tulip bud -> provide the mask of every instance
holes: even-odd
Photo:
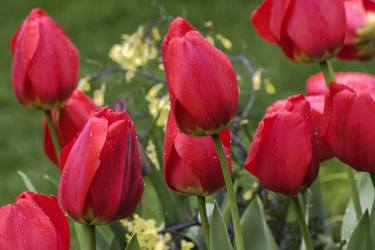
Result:
[[[12,71],[13,88],[17,98],[22,105],[44,109],[49,109],[62,103],[69,97],[75,88],[77,80],[79,68],[79,59],[78,52],[65,33],[42,9],[33,9],[16,33],[15,33],[11,42],[11,50],[14,57]]]
[[[99,109],[91,99],[83,93],[76,90],[69,98],[64,104],[60,110],[54,109],[51,112],[54,125],[57,131],[59,138],[60,143],[62,147],[63,147],[70,143],[78,134],[84,126],[87,120],[96,113]],[[43,120],[44,134],[44,150],[52,162],[53,161],[56,165],[58,165],[54,147],[51,137],[50,132],[48,128],[46,119]]]
[[[181,132],[177,126],[172,112],[170,112],[167,125],[164,148],[164,174],[167,185],[173,190],[180,193],[190,195],[208,195],[217,191],[224,186],[224,180],[213,140],[210,136],[196,137],[187,135]],[[230,135],[228,129],[224,129],[219,135],[221,142],[229,163],[231,163],[230,148]]]
[[[331,83],[328,94],[325,101],[326,104],[322,124],[322,138],[330,147],[337,158],[359,171],[363,171],[375,173],[375,156],[374,152],[375,142],[374,118],[375,108],[375,103],[373,97],[367,93],[354,90],[346,85]]]
[[[278,44],[289,58],[296,62],[320,62],[336,55],[343,45],[345,37],[345,26],[346,22],[344,5],[341,0],[296,0],[292,1],[288,0],[264,0],[262,4],[252,13],[251,20],[253,25],[260,36],[272,44]]]
[[[310,113],[313,124],[315,132],[319,133],[324,111],[324,95],[318,95],[314,96],[308,96],[304,98],[309,102],[311,108]],[[330,148],[321,139],[319,134],[317,141],[319,157],[320,161],[326,160],[334,156]],[[284,100],[279,100],[274,103],[265,110],[267,114],[274,112],[279,112],[284,110],[289,100],[282,99]]]
[[[62,172],[58,190],[58,197],[60,205],[74,220],[89,224],[105,224],[129,216],[135,209],[142,195],[144,183],[142,175],[141,162],[135,128],[132,120],[126,112],[115,112],[105,107],[100,113],[88,120],[77,139],[64,148],[61,154],[60,165]]]
[[[185,20],[181,18],[175,18],[170,25],[168,31],[163,41],[162,52],[163,63],[165,71],[171,103],[171,110],[174,114],[178,126],[182,132],[192,135],[207,135],[214,134],[224,129],[236,114],[238,106],[238,91],[236,74],[228,58],[219,50],[212,45],[193,27]]]
[[[362,92],[366,92],[371,95],[375,95],[375,76],[367,73],[357,72],[337,72],[336,75],[336,82],[348,86],[353,89]],[[306,87],[306,91],[308,95],[326,95],[329,91],[322,73],[319,73],[312,76],[307,80]]]
[[[346,15],[347,24],[346,30],[346,34],[344,46],[338,55],[338,58],[348,60],[368,60],[372,58],[375,54],[375,8],[375,3],[369,0],[344,0]]]
[[[311,185],[317,176],[319,165],[319,159],[316,134],[311,117],[311,108],[309,102],[301,95],[296,95],[289,98],[283,109],[275,112],[267,113],[260,123],[250,146],[248,155],[245,164],[247,170],[259,179],[261,185],[273,191],[289,195],[296,195],[302,187]]]
[[[0,249],[5,250],[19,250],[23,249],[34,250],[69,250],[70,238],[69,225],[67,219],[59,208],[57,200],[54,196],[48,196],[40,194],[35,194],[31,192],[24,192],[17,198],[15,203],[0,208]]]

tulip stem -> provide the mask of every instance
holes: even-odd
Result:
[[[301,203],[298,196],[292,196],[291,199],[291,203],[293,212],[299,224],[303,239],[304,239],[305,247],[306,250],[314,250],[312,240],[306,223],[304,214]]]
[[[57,130],[53,124],[53,122],[51,112],[50,110],[46,110],[44,113],[46,117],[48,129],[51,136],[57,161],[59,164],[59,160],[61,148]]]
[[[371,180],[374,188],[375,190],[375,174],[373,173],[369,173]]]
[[[77,235],[80,247],[81,250],[96,250],[96,242],[95,229],[95,225],[91,225],[83,224],[76,222],[74,222],[76,231],[77,231]]]
[[[353,170],[348,166],[345,166],[346,168],[348,179],[352,196],[353,203],[357,220],[358,221],[359,221],[362,215],[361,203],[360,202],[359,193],[357,187]]]
[[[202,228],[203,233],[206,244],[208,250],[211,250],[209,234],[209,226],[207,214],[206,209],[206,204],[205,197],[203,196],[197,196],[198,200],[198,209],[199,211]]]
[[[231,212],[233,225],[234,225],[235,238],[236,248],[238,250],[244,250],[244,243],[240,223],[240,218],[236,198],[234,191],[232,179],[226,157],[222,147],[221,141],[217,133],[212,136],[215,145],[216,151],[218,155],[222,172],[223,174],[228,196],[230,203]]]
[[[320,63],[320,67],[325,79],[325,80],[328,85],[330,81],[336,81],[335,73],[332,66],[328,60],[327,60]]]

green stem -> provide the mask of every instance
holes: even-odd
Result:
[[[307,225],[305,219],[303,210],[299,199],[298,196],[292,196],[291,199],[292,208],[295,216],[297,220],[300,227],[301,231],[304,241],[306,249],[307,250],[314,250],[312,240],[309,233]]]
[[[206,209],[206,204],[205,197],[203,196],[197,196],[198,200],[198,208],[200,216],[204,238],[208,250],[211,250],[209,234],[209,226],[207,214]]]
[[[76,222],[74,222],[75,227],[80,247],[81,250],[96,250],[96,242],[95,229],[95,225],[91,225],[83,224]]]
[[[244,250],[244,243],[240,223],[240,218],[235,195],[231,176],[227,160],[224,152],[222,146],[221,141],[217,133],[212,135],[215,145],[216,151],[218,155],[227,191],[227,194],[229,198],[232,218],[232,220],[234,227],[235,236],[236,250]]]
[[[331,81],[336,81],[335,73],[333,69],[333,68],[328,60],[320,63],[320,67],[323,74],[324,74],[325,80],[327,84]]]
[[[375,190],[375,174],[373,173],[369,173],[371,180],[374,188]]]
[[[353,203],[357,220],[359,221],[362,215],[361,203],[360,202],[359,193],[357,187],[353,170],[348,166],[346,166],[345,165],[348,178],[348,180],[352,196]]]
[[[46,110],[44,113],[46,117],[48,129],[53,143],[55,154],[57,158],[57,162],[59,162],[59,158],[61,149],[61,146],[59,138],[58,133],[54,125],[53,126],[53,121],[52,117],[51,112],[50,110]]]

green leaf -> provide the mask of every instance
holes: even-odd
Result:
[[[31,180],[29,178],[25,173],[19,170],[17,172],[21,177],[26,187],[29,191],[33,191],[31,192],[37,193],[37,191]]]
[[[366,210],[366,211],[363,215],[353,233],[350,239],[347,250],[372,250],[371,232],[370,227],[370,220],[368,210]]]
[[[229,237],[227,228],[223,218],[220,210],[215,201],[215,205],[213,213],[211,219],[210,234],[210,238],[211,248],[215,250],[233,250],[233,248]]]
[[[370,179],[368,175],[366,174],[367,175],[363,175],[359,185],[359,192],[361,204],[362,211],[369,210],[373,207],[372,206],[375,196],[374,195],[373,187]],[[351,237],[352,234],[358,223],[357,222],[356,216],[353,204],[351,199],[348,205],[344,216],[342,228],[341,232],[341,236],[342,240],[344,240],[348,241]],[[346,249],[345,247],[342,249]]]
[[[370,224],[371,232],[372,246],[374,246],[375,248],[375,234],[374,236],[375,230],[375,203],[373,203],[373,205],[370,216]]]
[[[140,250],[140,248],[139,244],[137,240],[136,234],[134,234],[126,247],[125,250]]]
[[[241,226],[242,232],[246,233],[246,237],[244,238],[246,250],[256,250],[260,249],[275,250],[279,249],[266,222],[265,216],[262,204],[258,196],[253,199],[253,200],[248,206],[243,214],[241,218]]]

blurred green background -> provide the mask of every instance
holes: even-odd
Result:
[[[139,24],[150,22],[158,18],[159,13],[151,0],[112,0],[108,1],[90,0],[39,0],[16,1],[10,0],[3,0],[0,10],[0,84],[1,88],[0,95],[0,205],[13,201],[17,195],[26,189],[16,170],[24,171],[36,185],[38,190],[45,193],[53,193],[55,188],[42,177],[45,173],[57,178],[58,170],[47,159],[42,148],[43,136],[41,123],[42,117],[41,112],[24,108],[17,101],[12,91],[11,82],[11,71],[12,59],[9,50],[9,42],[13,33],[33,7],[43,7],[53,19],[61,25],[79,50],[81,59],[81,77],[99,70],[98,66],[87,63],[87,60],[96,60],[105,65],[111,63],[108,53],[113,44],[121,41],[121,34],[134,32]],[[270,95],[260,92],[257,97],[253,113],[261,114],[265,107],[275,100],[296,93],[304,92],[304,84],[307,77],[319,70],[318,65],[297,65],[286,59],[278,48],[270,45],[258,37],[249,22],[249,15],[261,1],[227,0],[204,1],[200,0],[172,0],[160,2],[164,5],[167,14],[174,16],[179,15],[187,18],[192,24],[199,26],[203,21],[212,20],[216,31],[223,34],[233,42],[232,54],[244,53],[251,61],[256,69],[261,67],[277,88],[276,94]],[[323,196],[331,215],[342,214],[348,197],[348,188],[344,179],[337,179],[335,174],[343,171],[343,167],[333,160],[323,164],[321,171],[323,178]],[[133,103],[133,109],[144,102],[143,92],[137,89],[142,80],[138,79],[127,85],[119,75],[116,82],[107,88],[108,104],[112,105],[115,97],[132,95],[137,101]],[[341,62],[334,60],[333,65],[336,70],[349,70],[374,72],[374,63]],[[242,106],[248,97],[251,82],[241,84],[241,98]],[[140,132],[145,119],[137,115],[134,122],[141,125],[137,128]],[[255,128],[257,121],[250,121]]]

